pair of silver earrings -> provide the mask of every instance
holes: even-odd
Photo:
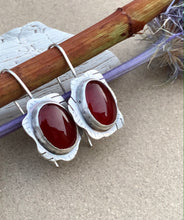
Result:
[[[34,98],[32,94],[27,87],[17,75],[12,70],[4,69],[2,73],[6,72],[11,74],[20,84],[24,89],[30,98],[30,99],[27,103],[27,116],[22,120],[22,125],[27,134],[35,141],[38,151],[42,157],[58,165],[57,161],[61,160],[65,161],[69,161],[73,159],[77,153],[83,130],[86,134],[91,147],[92,145],[90,138],[96,139],[100,139],[104,137],[108,137],[123,126],[124,120],[122,115],[118,108],[116,98],[113,92],[104,79],[102,74],[95,70],[86,71],[82,76],[77,77],[75,70],[63,48],[56,44],[52,44],[49,48],[56,47],[61,52],[69,66],[74,76],[74,77],[71,81],[71,96],[67,104],[59,93],[53,93],[40,98]],[[16,101],[15,100],[15,103],[21,112],[21,113],[25,113]],[[60,85],[61,85],[59,78],[57,78]]]

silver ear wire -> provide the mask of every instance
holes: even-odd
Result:
[[[79,145],[81,138],[80,132],[78,126],[76,125],[66,108],[66,104],[62,96],[57,93],[52,93],[45,96],[41,98],[33,98],[33,95],[21,79],[12,71],[8,69],[3,69],[0,73],[4,73],[6,72],[12,75],[20,84],[29,96],[30,100],[28,101],[26,106],[27,110],[27,114],[22,121],[22,126],[26,133],[35,141],[38,151],[42,157],[49,161],[54,163],[58,167],[57,161],[61,160],[65,161],[69,161],[73,159],[76,155],[78,151]],[[47,106],[54,106],[60,109],[60,116],[64,117],[63,114],[65,114],[66,120],[69,121],[66,123],[72,123],[71,125],[75,131],[74,133],[75,137],[74,138],[74,142],[71,142],[71,145],[63,148],[57,145],[58,133],[57,133],[55,142],[49,141],[50,133],[45,135],[43,130],[41,127],[39,120],[39,114],[41,111],[42,107]],[[23,110],[17,102],[15,101],[16,106],[18,107],[22,114],[24,114]],[[53,113],[53,117],[55,117],[55,121],[58,120],[58,115]],[[49,113],[46,118],[46,119],[50,118]],[[52,126],[48,125],[48,127],[52,129]],[[54,135],[51,134],[54,139]],[[70,120],[70,116],[71,118],[72,120]],[[61,141],[60,143],[62,143],[62,139]],[[65,112],[66,110],[67,114]]]
[[[47,48],[50,49],[54,47],[55,47],[61,52],[65,59],[72,72],[74,77],[76,78],[77,76],[77,74],[74,68],[67,55],[64,49],[59,45],[55,43],[52,44]],[[87,133],[86,131],[86,136],[89,144],[92,148],[93,145],[92,142],[88,134]],[[57,79],[59,84],[63,91],[64,91],[64,89],[62,85],[59,76]]]
[[[14,101],[14,103],[22,114],[24,115],[25,113],[23,109],[21,107],[17,101]]]
[[[62,47],[55,43],[54,43],[50,45],[48,49],[50,49],[54,47],[55,47],[61,52],[64,57],[72,72],[75,78],[76,77],[77,77],[76,71],[75,70],[66,53]]]
[[[63,86],[59,77],[57,77],[57,79],[58,83],[61,88],[64,94],[66,92]]]
[[[77,76],[76,72],[66,53],[62,47],[55,43],[52,44],[47,48],[50,49],[54,47],[55,47],[61,52],[65,59],[72,72],[72,73],[74,76],[75,77]],[[59,77],[57,77],[58,84],[59,84],[64,93],[66,92],[64,88],[63,87],[63,86]]]
[[[9,69],[4,69],[0,72],[3,73],[5,73],[6,72],[10,74],[16,79],[26,92],[31,99],[33,98],[33,96],[29,89],[27,87],[22,80],[18,77],[16,73]]]
[[[7,69],[3,69],[1,72],[1,73],[5,73],[6,72],[10,74],[16,79],[26,92],[31,99],[33,98],[33,96],[29,89],[27,87],[23,82],[17,75],[16,73],[11,70]],[[22,114],[25,114],[24,110],[23,110],[17,101],[14,101],[15,104]]]

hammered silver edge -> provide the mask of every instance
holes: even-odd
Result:
[[[113,134],[114,132],[122,127],[123,127],[124,121],[123,115],[121,113],[117,105],[117,117],[116,120],[114,124],[109,130],[105,131],[99,131],[95,130],[88,125],[81,112],[77,101],[77,93],[78,87],[80,84],[82,80],[89,80],[93,79],[102,81],[109,89],[112,93],[114,97],[116,104],[117,104],[117,100],[115,95],[111,88],[110,88],[108,84],[104,78],[102,74],[95,70],[91,70],[86,72],[81,76],[76,78],[74,78],[71,82],[71,97],[68,102],[68,107],[69,111],[72,115],[74,119],[74,120],[78,126],[86,130],[89,136],[94,139],[100,139],[104,137],[107,137]]]
[[[55,154],[50,152],[41,145],[35,136],[31,121],[32,111],[35,105],[41,102],[54,101],[56,101],[63,104],[64,103],[65,103],[64,99],[58,94],[57,93],[54,93],[50,94],[41,98],[32,99],[28,101],[27,106],[27,114],[25,118],[23,119],[22,124],[23,127],[26,132],[35,142],[37,146],[37,149],[40,154],[43,158],[52,162],[54,162],[57,167],[59,166],[57,162],[57,161],[61,160],[66,161],[70,161],[75,158],[79,148],[79,144],[81,139],[79,132],[78,133],[76,143],[74,148],[68,153],[60,155]]]

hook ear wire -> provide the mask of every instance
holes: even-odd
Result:
[[[50,49],[54,47],[55,47],[61,52],[70,68],[75,78],[76,76],[77,78],[77,74],[74,68],[67,55],[64,49],[59,45],[55,43],[52,44],[47,48]],[[89,144],[92,148],[93,145],[91,140],[90,139],[89,135],[86,133],[87,139],[89,143]],[[59,76],[57,79],[59,84],[62,89],[63,91],[64,89],[59,78]]]
[[[14,103],[22,114],[24,115],[25,113],[23,109],[21,107],[17,101],[14,101]]]
[[[33,96],[30,91],[20,78],[11,70],[7,69],[3,69],[0,73],[2,73],[2,74],[6,72],[12,75],[19,83],[24,89],[31,99],[33,98]],[[19,110],[22,114],[25,114],[24,110],[23,110],[17,101],[14,101],[15,104]]]
[[[33,96],[29,89],[28,88],[23,82],[17,75],[16,73],[9,69],[4,69],[0,72],[3,73],[5,73],[6,72],[10,74],[16,79],[26,92],[31,99],[33,98]]]
[[[50,49],[54,47],[55,47],[61,52],[64,57],[72,72],[75,78],[76,76],[77,78],[77,74],[74,68],[67,55],[65,51],[62,47],[55,43],[52,44],[47,48]]]

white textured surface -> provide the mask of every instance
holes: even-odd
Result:
[[[94,147],[88,148],[88,142],[83,139],[76,157],[73,161],[66,163],[61,163],[61,167],[57,169],[49,163],[38,156],[34,143],[28,135],[21,129],[7,136],[0,140],[0,219],[5,220],[136,220],[183,220],[183,204],[183,80],[179,79],[173,84],[157,87],[153,86],[160,84],[167,79],[168,68],[160,69],[156,68],[148,70],[145,64],[143,66],[121,77],[110,84],[117,97],[119,108],[123,112],[125,120],[125,126],[110,137],[97,141],[93,141]],[[113,12],[117,8],[125,4],[128,0],[86,0],[54,0],[31,0],[27,1],[21,0],[0,0],[1,11],[0,16],[0,34],[6,32],[14,27],[21,26],[30,21],[39,20],[49,26],[71,33],[78,33]],[[139,41],[134,37],[119,44],[112,49],[122,62],[127,60],[144,49],[147,44],[143,41]]]
[[[0,36],[0,70],[9,69],[47,50],[49,46],[53,43],[59,43],[64,41],[74,35],[48,27],[40,22],[32,22],[22,27],[16,28]],[[101,54],[87,61],[81,65],[76,68],[76,72],[80,75],[81,73],[90,69],[96,69],[102,73],[104,73],[107,71],[120,64],[119,60],[111,51],[106,51]],[[56,79],[44,85],[35,90],[33,93],[37,97],[41,97],[47,94],[54,92],[63,93],[63,92]],[[19,113],[14,103],[12,103],[1,109],[0,114],[0,124],[10,120],[11,119],[16,117]],[[60,77],[64,91],[66,92],[70,90],[70,81],[73,76],[70,71]],[[19,101],[20,105],[25,109],[27,99],[23,99]]]

